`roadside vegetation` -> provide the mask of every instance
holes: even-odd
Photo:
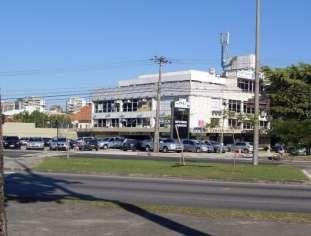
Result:
[[[194,179],[207,179],[241,181],[261,181],[284,182],[302,182],[306,181],[306,177],[303,174],[300,169],[292,166],[270,165],[264,165],[254,166],[246,164],[237,164],[235,167],[231,164],[224,164],[189,162],[185,166],[181,166],[171,161],[134,160],[110,160],[98,158],[94,158],[72,157],[68,159],[61,157],[52,157],[46,159],[33,169],[39,171],[45,171],[94,174],[115,175],[135,176],[158,177],[172,177]]]

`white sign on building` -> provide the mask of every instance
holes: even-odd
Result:
[[[174,104],[175,108],[188,108],[189,110],[190,106],[190,103],[185,99],[179,99],[177,102],[176,100]]]

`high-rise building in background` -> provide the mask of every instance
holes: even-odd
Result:
[[[29,112],[38,111],[42,112],[46,112],[46,103],[44,98],[43,97],[31,96],[27,96],[29,97],[20,98],[15,101],[15,109],[18,110],[23,110]]]
[[[66,111],[67,113],[71,113],[80,111],[82,107],[86,105],[86,100],[84,98],[78,97],[71,97],[67,100],[66,105]]]
[[[1,102],[2,108],[2,112],[5,112],[15,110],[15,102],[9,101],[3,101]]]

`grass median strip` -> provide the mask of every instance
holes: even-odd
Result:
[[[174,162],[166,161],[138,160],[110,160],[98,158],[94,158],[72,157],[68,159],[60,157],[52,157],[46,159],[33,169],[39,171],[50,171],[59,172],[80,173],[101,174],[134,176],[159,177],[174,177],[181,178],[204,179],[232,180],[237,181],[263,181],[286,182],[303,182],[307,180],[299,168],[291,166],[261,165],[255,167],[249,164],[238,164],[235,168],[230,164],[199,163],[197,162],[189,163],[185,166],[176,165]]]
[[[133,207],[142,209],[142,210],[158,214],[173,214],[186,215],[198,217],[204,217],[217,220],[222,219],[234,219],[258,221],[281,222],[290,223],[311,224],[311,213],[282,212],[253,210],[226,209],[206,208],[181,207],[179,206],[159,205],[154,205],[140,204],[138,205],[133,205]],[[95,201],[73,200],[68,199],[60,201],[65,204],[82,205],[90,207],[103,208],[118,210],[124,209],[123,205],[114,202],[104,201]],[[125,207],[129,207],[132,205],[128,205]]]

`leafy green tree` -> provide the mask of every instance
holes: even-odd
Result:
[[[71,126],[71,123],[70,116],[66,114],[61,114],[49,115],[45,113],[38,111],[33,111],[32,113],[26,112],[24,112],[14,115],[14,120],[19,122],[30,123],[35,123],[36,127],[41,128],[47,128],[45,127],[52,128],[58,128],[56,127],[62,128],[66,128]]]
[[[310,155],[311,115],[311,64],[298,64],[283,68],[272,69],[267,67],[264,68],[265,75],[267,80],[266,92],[270,100],[271,110],[271,114],[273,118],[271,134],[276,138],[288,145],[296,148],[307,147],[307,151]]]
[[[311,118],[311,65],[301,64],[296,65],[298,66],[292,66],[285,68],[281,69],[279,68],[275,69],[265,68],[265,76],[266,76],[268,85],[266,90],[267,94],[270,99],[271,113],[274,119],[295,119],[302,120]]]

